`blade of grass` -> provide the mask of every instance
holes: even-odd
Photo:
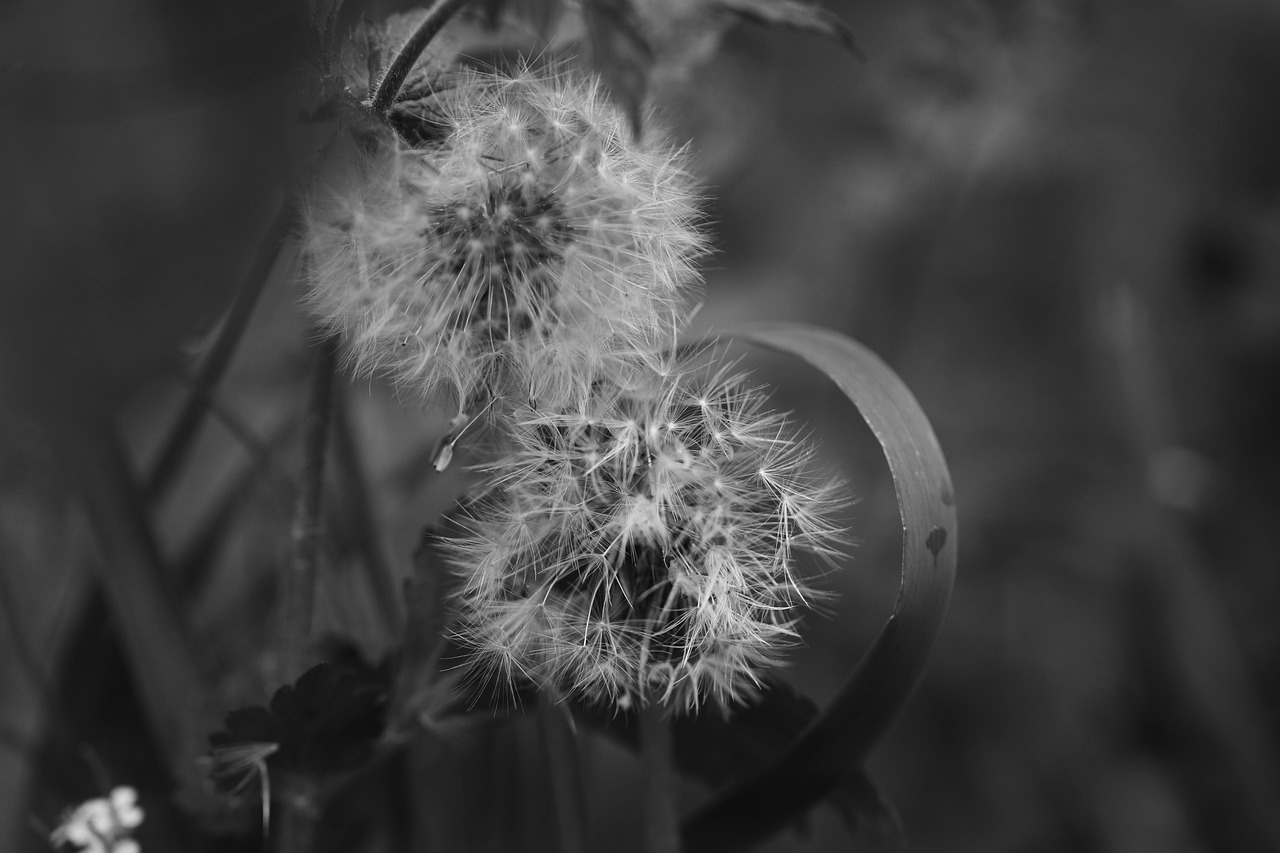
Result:
[[[292,267],[291,258],[281,262],[283,248],[294,222],[295,206],[286,202],[277,214],[259,245],[247,276],[237,293],[212,343],[193,373],[187,394],[146,479],[145,493],[152,502],[160,501],[172,486],[198,436],[206,415],[208,399],[223,377],[273,271],[285,276]]]
[[[221,546],[229,541],[234,523],[246,509],[255,507],[252,494],[255,489],[266,488],[272,496],[275,507],[267,507],[266,511],[290,512],[295,491],[292,478],[275,460],[275,452],[294,431],[293,419],[285,419],[263,443],[264,450],[271,455],[272,462],[266,463],[257,460],[242,469],[202,519],[202,524],[181,543],[174,561],[190,601],[198,601],[207,590]]]
[[[174,778],[184,786],[199,786],[195,758],[203,752],[203,736],[213,722],[214,697],[208,666],[194,640],[156,546],[141,491],[136,485],[123,451],[108,423],[81,423],[71,427],[64,424],[57,434],[57,445],[67,473],[78,488],[98,549],[98,579],[122,642],[151,729],[166,753]]]
[[[723,792],[689,818],[682,828],[686,848],[698,851],[726,851],[746,848],[795,821],[839,784],[850,768],[859,767],[893,722],[920,681],[949,602],[956,562],[956,520],[952,487],[945,460],[927,418],[901,379],[872,352],[837,332],[792,322],[743,326],[725,335],[799,357],[826,374],[855,405],[883,448],[892,473],[903,526],[902,584],[892,614],[879,636],[832,701],[784,753],[757,774]]]

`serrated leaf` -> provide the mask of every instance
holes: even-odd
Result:
[[[951,483],[945,460],[927,418],[901,379],[872,352],[837,332],[797,323],[775,323],[745,326],[725,335],[802,358],[828,376],[857,408],[882,446],[892,473],[903,526],[902,587],[887,625],[832,701],[779,758],[746,781],[724,792],[686,821],[683,832],[686,849],[702,851],[738,850],[792,823],[848,778],[847,768],[860,766],[899,714],[921,678],[949,602],[956,562],[956,521]]]
[[[822,6],[800,0],[716,0],[721,7],[741,17],[764,25],[788,28],[837,40],[860,59],[864,57],[849,26],[834,13]]]
[[[642,106],[647,93],[649,73],[653,60],[652,50],[641,30],[630,0],[586,0],[583,11],[592,66],[601,76],[616,103],[626,112],[634,132],[638,137],[642,128]]]

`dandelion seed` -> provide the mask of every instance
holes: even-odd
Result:
[[[407,134],[420,145],[388,144],[373,154],[353,154],[347,171],[334,175],[312,193],[305,223],[306,301],[318,322],[346,338],[348,356],[359,373],[386,373],[403,388],[429,397],[448,392],[462,411],[478,411],[493,397],[560,407],[585,392],[584,383],[614,360],[643,360],[676,324],[676,314],[697,276],[693,264],[707,246],[695,224],[700,214],[681,153],[665,146],[656,134],[634,141],[625,119],[590,78],[529,71],[511,77],[459,69],[419,98],[396,106],[396,127],[430,123],[434,134]]]
[[[761,674],[794,640],[799,607],[816,595],[795,572],[796,550],[831,556],[839,537],[831,517],[839,502],[837,484],[810,476],[811,448],[789,432],[783,419],[765,409],[762,395],[738,377],[673,372],[632,386],[598,382],[596,396],[556,412],[532,411],[515,422],[512,453],[489,467],[490,486],[462,535],[450,542],[451,559],[462,579],[460,635],[484,677],[529,679],[546,689],[621,708],[657,701],[687,713],[708,700],[725,709],[753,695]]]

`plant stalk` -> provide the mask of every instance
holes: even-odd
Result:
[[[322,526],[323,493],[327,444],[334,410],[333,377],[336,345],[332,339],[325,339],[318,347],[304,425],[302,474],[296,499],[291,533],[292,555],[285,585],[284,620],[281,674],[285,682],[292,682],[303,672],[312,635]]]
[[[397,55],[383,77],[369,103],[370,110],[379,115],[385,115],[391,108],[413,66],[431,41],[468,0],[437,0]]]

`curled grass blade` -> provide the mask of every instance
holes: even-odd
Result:
[[[871,351],[837,332],[797,323],[767,323],[737,328],[724,335],[798,357],[825,373],[855,405],[882,446],[892,474],[903,525],[902,585],[892,615],[876,640],[829,705],[781,756],[755,775],[729,788],[687,819],[682,828],[685,848],[694,852],[744,849],[797,820],[863,762],[892,724],[921,679],[950,598],[956,563],[957,530],[952,487],[945,460],[927,418],[901,379]]]

